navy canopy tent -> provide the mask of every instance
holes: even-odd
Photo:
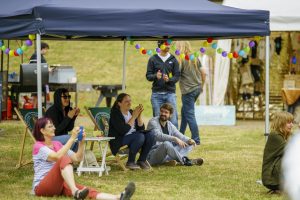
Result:
[[[192,0],[178,1],[164,0],[166,1],[156,0],[149,1],[133,0],[128,1],[120,0],[112,0],[108,1],[94,0],[28,0],[22,3],[16,0],[10,0],[1,5],[0,16],[0,38],[14,38],[28,35],[30,33],[39,33],[44,36],[64,36],[67,38],[79,38],[76,36],[89,37],[101,37],[106,39],[121,38],[128,36],[136,37],[146,39],[153,37],[162,36],[185,38],[218,37],[240,37],[242,36],[269,35],[269,12],[257,10],[246,10],[228,7],[217,4],[204,0]]]
[[[99,0],[27,0],[21,3],[17,0],[10,0],[1,5],[0,14],[0,39],[12,39],[25,37],[29,34],[37,34],[37,43],[38,85],[37,89],[38,93],[39,116],[42,116],[41,91],[40,56],[40,35],[45,39],[53,38],[72,39],[122,39],[125,41],[128,36],[137,39],[142,39],[151,40],[163,37],[177,39],[196,39],[210,37],[227,38],[251,36],[267,36],[267,48],[269,48],[269,11],[238,9],[216,4],[205,0],[185,0],[181,1],[163,0],[165,1],[157,0],[146,1],[136,0],[108,0],[110,1]],[[268,91],[268,76],[269,64],[267,55],[266,64],[266,91]],[[268,122],[268,106],[266,106],[266,122]],[[123,72],[123,90],[125,81],[125,69]],[[123,69],[125,65],[125,52],[123,58]],[[268,105],[268,94],[266,94],[266,105]],[[266,126],[266,134],[268,130],[268,123]]]

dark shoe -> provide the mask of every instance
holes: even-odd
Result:
[[[279,190],[270,190],[266,193],[271,194],[280,195],[283,193]]]
[[[201,166],[203,164],[204,160],[201,158],[196,158],[198,159],[193,159],[191,160],[193,165],[197,165]]]
[[[74,198],[76,200],[84,200],[87,196],[89,192],[89,189],[87,188],[83,188],[85,189],[75,191]]]
[[[137,170],[141,169],[139,165],[138,165],[133,162],[127,162],[126,164],[126,168],[133,170]]]
[[[147,170],[151,169],[151,167],[149,163],[145,161],[137,161],[137,165],[139,165],[141,169]]]
[[[183,164],[186,166],[192,166],[192,161],[187,157],[185,156],[181,159],[183,160]]]
[[[135,192],[135,188],[136,188],[134,183],[132,182],[130,182],[126,187],[124,192],[121,193],[120,200],[130,200],[130,199],[134,193]]]
[[[179,163],[175,160],[171,160],[166,162],[165,161],[164,165],[169,166],[175,166]]]

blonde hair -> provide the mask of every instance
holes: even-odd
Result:
[[[180,52],[182,55],[182,53],[186,55],[192,53],[192,50],[191,45],[189,41],[177,41],[175,42],[176,50],[177,48]],[[194,62],[194,64],[193,66],[195,66],[197,70],[198,68],[198,58],[195,58],[194,61],[190,61],[189,59],[189,62]],[[183,60],[179,55],[179,63],[181,64],[185,61],[184,57]],[[187,67],[189,66],[188,64]]]
[[[292,114],[284,111],[281,112],[278,112],[274,114],[273,119],[271,123],[271,132],[278,132],[283,135],[285,139],[288,139],[291,134],[291,131],[286,131],[285,128],[287,123],[292,123],[294,118]]]

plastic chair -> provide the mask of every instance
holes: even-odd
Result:
[[[36,142],[35,138],[33,137],[32,133],[34,126],[35,122],[38,118],[38,110],[36,109],[19,109],[15,107],[14,109],[18,117],[21,121],[24,126],[23,138],[22,139],[20,152],[18,164],[17,163],[16,168],[19,168],[32,162],[32,160],[28,161],[23,161],[23,157],[25,144],[27,133],[33,141],[34,142]]]

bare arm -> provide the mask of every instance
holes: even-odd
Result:
[[[49,154],[47,160],[50,161],[56,161],[60,159],[62,157],[67,154],[68,151],[71,147],[75,141],[79,132],[79,127],[77,127],[72,130],[72,134],[70,138],[67,142],[59,151],[55,152],[54,151]]]

